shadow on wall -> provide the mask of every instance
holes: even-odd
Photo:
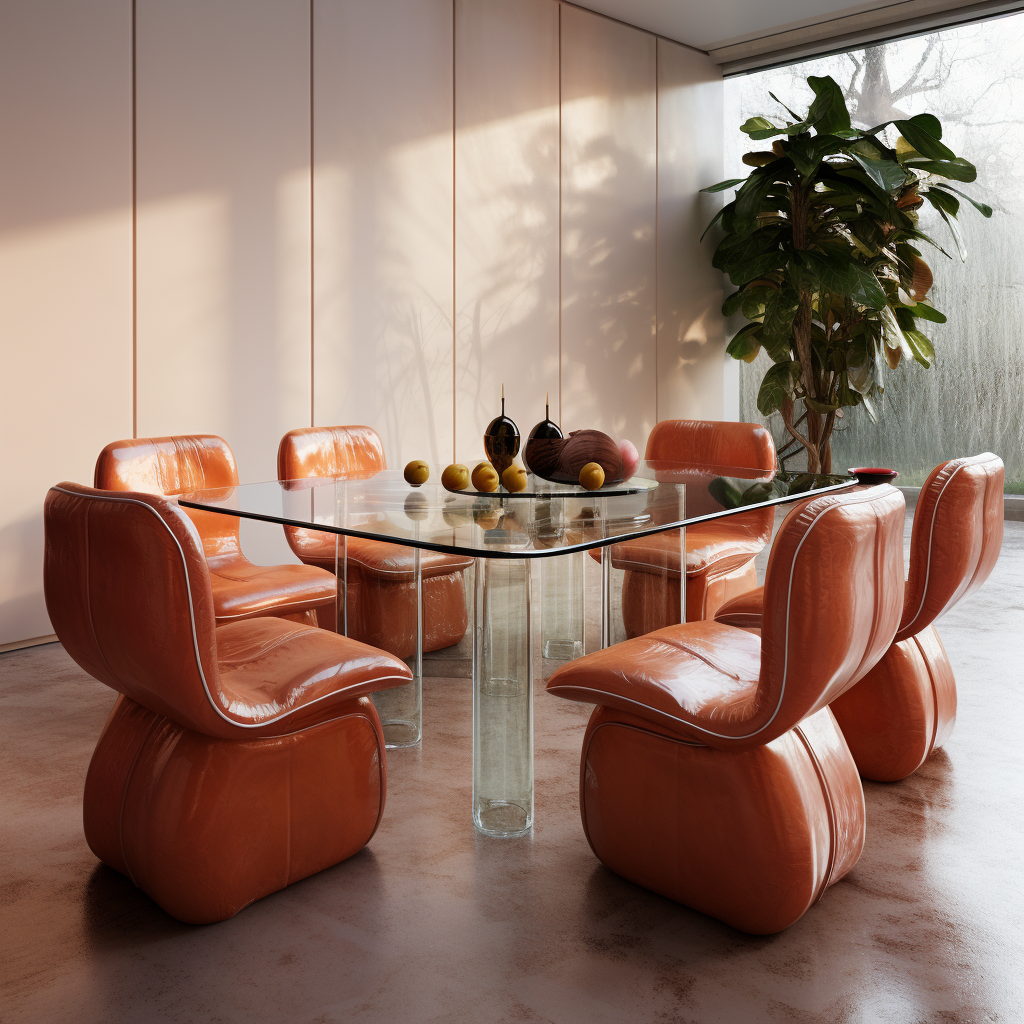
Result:
[[[459,459],[483,455],[481,439],[485,427],[497,413],[500,382],[506,382],[507,409],[525,435],[539,417],[545,391],[550,392],[552,418],[559,419],[558,370],[558,276],[559,272],[557,174],[559,146],[557,112],[539,111],[529,116],[543,122],[517,145],[515,169],[483,185],[475,174],[472,208],[486,211],[487,223],[498,236],[493,242],[476,233],[466,244],[487,251],[487,262],[474,262],[468,289],[476,298],[469,304],[460,306],[457,333],[457,418],[459,433]],[[501,127],[493,133],[496,150],[501,143]]]
[[[655,236],[653,170],[647,163],[606,133],[567,157],[575,187],[563,190],[562,326],[564,430],[599,427],[617,439],[627,437],[642,452],[655,420],[656,384]],[[649,202],[637,202],[625,197],[647,178],[653,183]]]

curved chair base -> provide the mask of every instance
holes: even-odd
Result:
[[[948,658],[933,625],[913,637],[894,644],[879,663],[850,690],[831,703],[831,707],[848,744],[861,776],[874,781],[898,781],[913,773],[947,740],[953,729],[956,713],[956,686]]]
[[[715,749],[683,741],[636,717],[600,706],[593,712],[584,741],[581,768],[581,813],[588,840],[597,857],[613,871],[634,882],[751,934],[771,934],[790,926],[857,863],[863,847],[865,826],[864,794],[852,757],[827,707],[767,745],[740,751]]]
[[[291,735],[253,740],[217,739],[188,730],[120,695],[94,752],[85,785],[84,826],[89,847],[106,864],[127,876],[170,915],[186,923],[203,924],[227,919],[252,902],[352,856],[371,839],[383,811],[386,789],[384,741],[376,711],[368,698],[359,698],[339,707],[337,718]]]
[[[627,638],[631,639],[680,622],[679,578],[677,573],[662,574],[626,569],[623,578],[622,603],[624,621]],[[756,569],[752,558],[746,565],[720,576],[707,573],[687,575],[686,620],[690,622],[713,618],[718,609],[727,601],[757,587]]]
[[[413,580],[382,580],[371,574],[364,574],[356,563],[350,563],[348,581],[348,636],[404,659],[411,657],[416,650],[416,595]],[[464,573],[457,572],[423,579],[423,649],[425,653],[453,646],[462,640],[468,627]],[[333,630],[335,609],[332,605],[318,610],[319,626]]]

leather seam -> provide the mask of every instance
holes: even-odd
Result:
[[[836,853],[837,824],[833,799],[820,762],[804,732],[801,723],[793,727],[793,732],[797,735],[806,751],[814,769],[824,798],[829,824],[829,853],[822,882],[810,905],[816,904],[824,894],[830,884],[835,867]]]
[[[136,504],[150,511],[167,531],[178,548],[186,578],[190,617],[193,641],[193,651],[202,684],[210,706],[219,717],[229,725],[243,729],[251,729],[262,728],[273,724],[298,711],[306,709],[319,702],[344,692],[343,690],[337,690],[264,721],[253,723],[240,722],[228,716],[213,700],[202,662],[199,650],[191,588],[191,578],[181,544],[157,509],[143,501],[125,497],[101,496],[77,494],[56,486],[54,489],[74,497]],[[406,683],[411,681],[402,676],[389,675],[374,681],[381,682],[393,679],[401,679]]]

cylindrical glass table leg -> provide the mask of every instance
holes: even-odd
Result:
[[[601,649],[607,648],[612,645],[613,625],[613,617],[612,562],[610,546],[601,547],[601,592],[602,596],[601,613]]]
[[[477,559],[474,579],[473,652],[473,724],[474,746],[473,788],[473,819],[475,827],[486,835],[501,837],[517,836],[531,829],[533,816],[533,675],[530,609],[531,576],[529,563],[523,560]]]
[[[582,657],[584,644],[584,570],[586,553],[577,551],[569,554],[540,558],[541,590],[541,618],[542,658],[567,661]]]
[[[406,662],[412,670],[413,680],[407,685],[373,693],[372,699],[381,720],[387,749],[415,746],[421,739],[422,708],[423,628],[423,608],[421,550],[413,547],[413,584],[416,608],[415,615],[415,650]]]

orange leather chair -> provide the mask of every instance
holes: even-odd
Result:
[[[624,877],[750,933],[771,934],[792,924],[856,864],[864,843],[865,807],[858,772],[828,704],[860,679],[883,656],[897,628],[903,600],[902,494],[888,485],[817,497],[795,508],[782,525],[770,555],[765,587],[767,611],[761,636],[713,621],[678,624],[589,655],[557,670],[546,685],[551,693],[596,706],[585,734],[581,762],[580,803],[584,829],[594,853],[606,866]]]
[[[191,509],[185,510],[198,529],[210,571],[217,624],[272,614],[317,626],[316,609],[330,606],[332,615],[337,595],[334,576],[303,565],[254,566],[242,553],[239,536],[240,522],[237,517]],[[155,438],[126,439],[106,445],[96,462],[94,486],[102,490],[137,491],[171,496],[193,491],[235,487],[239,481],[233,453],[227,443],[218,436],[197,435]]]
[[[348,635],[406,659],[413,655],[416,643],[416,596],[413,577],[413,550],[407,546],[351,536],[347,541],[348,574],[347,587]],[[281,482],[314,478],[368,478],[387,468],[381,440],[373,428],[362,426],[293,429],[281,439],[278,454],[278,476]],[[432,551],[421,550],[421,570],[423,597],[423,651],[434,651],[460,643],[468,627],[464,574],[474,559]],[[331,571],[335,568],[336,536],[290,525],[284,531],[294,554],[304,563]],[[321,615],[320,626],[334,629],[333,607]]]
[[[996,455],[985,453],[976,457],[951,460],[935,468],[922,488],[915,513],[902,621],[893,643],[883,659],[859,684],[831,705],[862,777],[875,781],[898,781],[913,773],[949,738],[956,720],[956,688],[950,662],[932,623],[986,580],[995,564],[1002,544],[1004,465]],[[719,610],[716,620],[744,628],[759,629],[764,599],[761,588],[730,602]]]
[[[93,755],[84,790],[84,829],[89,846],[104,863],[127,876],[171,915],[190,924],[224,920],[255,900],[352,856],[368,842],[381,818],[385,799],[385,743],[369,692],[406,684],[412,675],[404,663],[383,652],[317,628],[266,615],[216,626],[211,578],[196,527],[178,506],[162,497],[138,492],[120,494],[64,483],[50,490],[45,503],[45,597],[53,627],[69,654],[88,673],[120,693]]]
[[[774,508],[766,508],[694,525],[686,529],[686,621],[712,618],[720,605],[730,598],[757,586],[754,559],[770,538],[774,523]],[[612,568],[625,570],[622,583],[622,606],[626,635],[632,638],[680,621],[680,549],[678,533],[672,531],[611,546]],[[776,452],[770,433],[758,424],[688,420],[668,420],[657,423],[648,440],[644,459],[689,465],[698,470],[708,467],[736,467],[769,475],[776,467]],[[598,560],[602,555],[596,550],[592,555]],[[687,509],[689,515],[701,510]]]

